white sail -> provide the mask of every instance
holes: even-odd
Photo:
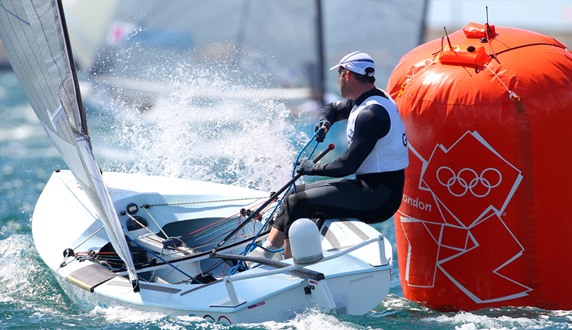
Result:
[[[124,261],[134,288],[138,288],[138,281],[127,243],[107,189],[93,155],[85,118],[85,114],[80,94],[63,16],[61,2],[54,0],[0,0],[0,37],[8,55],[11,64],[20,82],[33,109],[53,143],[96,209],[111,242],[117,253]]]

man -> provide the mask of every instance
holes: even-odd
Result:
[[[375,63],[367,53],[357,51],[347,55],[336,65],[329,70],[338,69],[341,94],[346,100],[328,104],[319,111],[317,124],[315,130],[322,129],[316,138],[322,140],[332,124],[338,121],[347,119],[347,132],[348,148],[344,155],[329,163],[323,164],[315,164],[309,160],[302,161],[297,171],[305,175],[315,175],[341,178],[352,174],[356,175],[355,179],[333,179],[295,186],[284,199],[284,204],[280,207],[268,238],[263,247],[269,250],[276,250],[284,244],[284,258],[292,257],[287,233],[292,223],[299,218],[356,218],[367,223],[376,223],[384,221],[391,217],[398,209],[402,199],[404,180],[404,169],[409,165],[406,133],[404,125],[395,103],[384,91],[375,87]],[[273,255],[257,247],[250,255],[270,257]]]

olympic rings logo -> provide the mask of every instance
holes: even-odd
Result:
[[[450,168],[446,166],[441,166],[436,173],[437,179],[441,185],[445,186],[453,196],[461,197],[470,191],[473,196],[480,198],[487,196],[491,191],[494,188],[498,187],[502,181],[502,175],[499,170],[492,168],[484,169],[479,175],[475,170],[467,168],[461,169],[457,174]]]

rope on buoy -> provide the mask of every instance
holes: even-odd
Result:
[[[485,67],[494,75],[507,91],[509,95],[509,99],[513,102],[515,103],[518,112],[523,112],[523,108],[520,97],[514,92],[509,89],[506,85],[500,78],[488,65],[484,64]]]

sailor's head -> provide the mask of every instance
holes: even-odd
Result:
[[[342,68],[350,71],[357,74],[375,79],[374,77],[375,71],[375,65],[373,60],[367,53],[359,51],[355,51],[343,57],[340,62],[331,68],[329,69],[332,70]]]

